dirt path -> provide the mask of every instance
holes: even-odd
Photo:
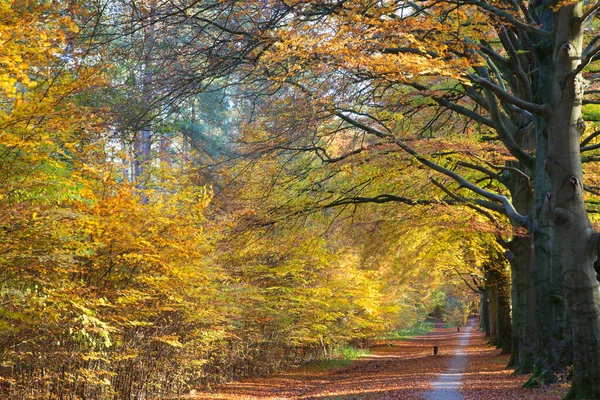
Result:
[[[506,399],[528,399],[532,400],[559,399],[565,387],[555,387],[532,390],[521,389],[520,385],[527,377],[513,377],[504,368],[509,356],[500,356],[498,351],[486,344],[482,334],[476,328],[476,321],[470,331],[457,333],[455,328],[445,328],[439,323],[431,334],[409,340],[395,341],[383,341],[371,349],[372,355],[355,361],[348,367],[326,372],[306,365],[272,377],[247,380],[224,385],[211,392],[199,392],[189,397],[193,399],[250,400],[264,399],[271,400],[354,400],[377,399],[403,400]],[[433,355],[433,345],[439,346],[439,355]],[[458,349],[464,353],[456,355]]]
[[[432,389],[425,397],[429,400],[463,400],[463,396],[457,391],[460,387],[463,376],[468,364],[467,356],[463,349],[469,342],[472,330],[476,324],[477,320],[470,320],[468,325],[460,335],[457,347],[451,359],[447,370],[440,375],[436,380],[431,383]]]

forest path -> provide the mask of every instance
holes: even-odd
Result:
[[[408,340],[381,341],[371,348],[372,355],[354,361],[350,366],[328,371],[322,371],[315,367],[303,366],[271,377],[250,379],[220,386],[209,392],[197,392],[186,399],[255,400],[261,399],[274,400],[361,400],[388,399],[392,400],[517,399],[540,400],[559,399],[566,389],[565,385],[528,390],[520,387],[528,376],[511,377],[511,371],[504,368],[510,356],[499,355],[499,351],[487,344],[482,333],[477,328],[477,321],[470,320],[471,329],[458,333],[455,328],[444,328],[444,324],[438,323],[431,333]],[[433,345],[439,346],[439,355],[433,355]],[[462,354],[455,354],[459,348]],[[453,391],[443,392],[451,387]]]
[[[463,400],[463,396],[458,392],[461,385],[463,376],[468,364],[467,354],[462,349],[468,345],[471,336],[471,332],[476,325],[477,320],[471,319],[467,327],[465,327],[460,335],[457,347],[449,364],[448,369],[439,376],[436,380],[431,383],[432,389],[425,397],[429,400]]]

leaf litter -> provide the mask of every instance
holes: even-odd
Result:
[[[455,328],[446,328],[439,322],[431,333],[406,340],[382,340],[375,342],[371,348],[371,355],[356,360],[349,366],[325,371],[309,364],[300,366],[280,374],[268,377],[251,379],[221,385],[210,391],[194,391],[185,399],[254,400],[260,399],[271,400],[360,400],[369,399],[412,400],[425,400],[433,382],[442,372],[446,371],[459,342],[460,335]],[[512,375],[512,370],[506,368],[510,355],[500,355],[500,350],[488,344],[483,333],[473,328],[469,343],[461,349],[468,355],[467,369],[462,375],[459,391],[465,400],[503,400],[507,399],[538,400],[560,399],[568,390],[568,384],[562,383],[531,389],[521,388],[530,375]],[[438,346],[439,354],[433,355],[433,346]]]

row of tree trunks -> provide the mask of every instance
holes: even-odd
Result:
[[[531,236],[516,236],[511,243],[510,258],[512,278],[512,285],[513,345],[512,362],[509,366],[515,369],[515,373],[532,373],[535,360],[535,340],[536,328],[535,304],[536,300],[533,279],[533,241]]]
[[[516,373],[529,373],[533,371],[535,360],[535,340],[531,339],[536,337],[536,317],[535,313],[536,295],[533,276],[534,262],[534,247],[533,238],[530,232],[525,233],[517,231],[514,237],[506,246],[505,256],[510,261],[512,282],[511,286],[513,338],[512,356],[508,366],[515,369]],[[510,191],[515,208],[521,215],[533,215],[533,197],[532,182],[519,175],[510,172],[506,178],[506,184]],[[529,137],[524,137],[520,144],[525,148],[532,148],[533,144]],[[514,162],[507,165],[510,167],[523,168],[520,164]],[[521,121],[522,126],[526,121]]]
[[[509,275],[505,264],[499,254],[494,256],[490,262],[485,265],[486,270],[486,283],[485,290],[481,295],[482,299],[482,322],[488,339],[498,347],[502,349],[502,354],[510,354],[512,346],[511,306],[511,292]]]
[[[485,332],[486,339],[491,337],[491,328],[489,309],[488,303],[490,298],[488,297],[489,291],[485,290],[480,292],[480,309],[481,307],[480,314],[481,315],[480,322],[480,329]]]
[[[554,223],[550,209],[547,193],[551,192],[551,181],[546,169],[548,153],[548,122],[544,116],[535,116],[533,134],[518,135],[521,148],[535,152],[535,163],[531,167],[516,162],[508,163],[509,168],[515,167],[529,175],[529,181],[520,174],[508,173],[505,182],[510,191],[514,208],[522,215],[528,215],[527,232],[518,231],[508,246],[507,255],[511,265],[512,281],[513,353],[510,366],[515,368],[516,373],[534,373],[527,385],[555,382],[558,376],[565,373],[567,366],[571,364],[570,349],[572,345],[568,319],[567,304],[562,285],[562,274],[557,252],[558,246],[556,240]],[[531,84],[540,98],[552,98],[554,87],[541,73]],[[524,131],[532,120],[523,113],[514,113],[513,117],[515,125]],[[553,58],[539,53],[538,58],[542,71],[553,71]],[[528,98],[525,89],[518,83],[511,89],[522,98]],[[528,62],[524,58],[518,62]]]
[[[527,190],[521,185],[513,186],[513,201],[522,213],[531,215],[532,223],[528,232],[517,234],[507,246],[509,250],[504,254],[510,262],[512,279],[511,288],[513,336],[512,343],[512,356],[509,365],[514,368],[516,373],[534,373],[527,384],[533,386],[543,383],[555,382],[559,376],[565,374],[568,366],[572,364],[571,351],[571,339],[566,298],[563,291],[561,267],[558,258],[554,223],[549,212],[544,190],[549,190],[550,184],[543,167],[536,173],[534,181],[536,198],[533,198],[533,191]],[[502,308],[494,304],[499,302],[497,290],[499,275],[488,272],[486,285],[495,287],[487,291],[490,304],[490,314],[498,313]],[[496,343],[505,350],[497,336],[500,325],[496,326],[491,321],[489,330]],[[535,212],[529,212],[531,205],[535,199]]]

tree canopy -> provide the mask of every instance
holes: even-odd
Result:
[[[299,362],[332,355],[346,344],[359,344],[412,325],[434,314],[460,324],[474,299],[481,298],[485,332],[512,358],[516,373],[533,373],[530,384],[553,382],[573,370],[571,398],[600,398],[600,311],[598,307],[598,136],[598,4],[581,1],[442,0],[438,1],[72,0],[0,1],[0,280],[0,394],[20,398],[157,398],[181,395],[195,387],[274,371]]]

